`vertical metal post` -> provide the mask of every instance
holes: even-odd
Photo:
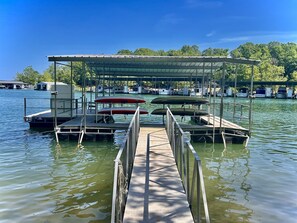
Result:
[[[202,84],[202,88],[201,97],[205,96],[204,95],[204,86],[205,82],[204,84],[205,80],[205,62],[203,62],[203,71]]]
[[[187,197],[188,197],[188,185],[187,178],[188,180],[187,172],[187,168],[186,170],[187,165],[186,160],[186,153],[184,143],[184,136],[181,132],[181,140],[182,156],[182,163],[183,175],[183,179],[182,177],[184,184],[185,188]]]
[[[24,119],[26,116],[27,110],[26,112],[27,108],[26,98],[24,98]]]
[[[180,162],[179,167],[179,172],[182,179],[182,174],[183,176],[182,171],[182,145],[181,147],[182,143],[182,139],[181,141],[182,136],[178,128],[177,132],[178,130],[178,142],[179,158],[179,164]]]
[[[197,198],[196,202],[197,208],[197,222],[200,222],[200,195],[201,197],[200,189],[201,191],[200,184],[200,180],[201,178],[199,170],[199,166],[198,162],[200,161],[197,160],[195,168],[196,168],[197,172],[197,185],[196,183]]]
[[[73,65],[71,60],[70,65],[71,69],[70,72],[71,76],[70,80],[71,78],[71,82],[70,85],[71,83],[70,89],[71,93],[70,91],[71,96],[70,105],[71,112],[70,113],[72,119],[73,115],[73,101],[74,103],[73,99],[74,101],[73,94]]]
[[[253,90],[253,86],[254,70],[254,65],[252,65],[252,71],[251,80],[250,99],[249,114],[249,134],[251,134],[252,124],[252,102],[253,98],[252,96]]]
[[[135,129],[133,125],[131,131],[132,129],[132,137],[135,136]],[[132,151],[135,146],[135,141],[133,137],[132,140]]]
[[[54,103],[55,109],[54,114],[55,118],[54,116],[55,120],[55,131],[57,128],[57,79],[56,81],[57,77],[56,66],[56,61],[54,61],[54,92],[55,90],[54,99]]]
[[[105,67],[103,67],[103,73],[102,86],[102,96],[105,96],[105,86],[104,88],[105,80]]]
[[[233,103],[233,120],[234,120],[236,112],[236,100],[237,84],[237,79],[238,65],[236,64],[235,72],[234,87],[233,100],[234,98]]]
[[[213,144],[215,141],[215,127],[216,123],[214,122],[216,122],[215,115],[216,99],[216,83],[214,83],[214,87],[213,91],[214,89],[213,96],[213,118],[212,116],[213,120]]]
[[[207,91],[209,103],[207,106],[208,108],[208,114],[210,114],[211,105],[211,88],[212,72],[212,68],[213,64],[211,62],[211,71],[210,76],[208,73],[208,87]],[[208,117],[208,125],[210,120],[210,115]]]
[[[196,168],[196,163],[197,161],[195,157],[194,161],[193,170],[192,181],[191,188],[190,197],[188,201],[189,201],[189,204],[192,210],[193,210],[193,205],[192,205],[194,197],[195,187],[195,183],[197,180],[197,172],[195,166]],[[196,209],[196,213],[198,212]],[[195,217],[194,215],[193,213],[193,217]]]
[[[190,188],[190,178],[189,174],[190,174],[189,168],[190,170],[190,166],[189,162],[190,164],[189,155],[189,150],[187,147],[186,152],[186,180],[187,178],[186,182],[187,180],[186,188],[187,198],[189,202],[190,196],[190,192],[189,194]]]
[[[87,122],[86,124],[87,110],[87,102],[88,104],[87,100],[86,93],[84,93],[84,109],[83,107],[84,111],[84,131],[86,134],[86,130]]]
[[[175,155],[175,126],[173,121],[171,117],[169,119],[169,125],[168,127],[170,128],[171,138],[171,143],[174,155]]]
[[[130,147],[131,143],[130,144],[131,140],[131,135],[130,137],[131,132],[127,132],[129,133],[127,138],[126,147],[127,147],[126,150],[127,150],[126,153],[126,176],[129,174],[127,174],[129,171],[129,160],[131,145]]]
[[[223,112],[224,102],[223,91],[221,96],[220,111],[220,134],[222,131],[222,126]],[[223,64],[223,68],[222,83],[222,90],[224,91],[225,78],[226,66],[225,61]]]
[[[119,163],[118,165],[119,160],[115,160],[114,163],[115,161],[114,177],[113,187],[112,202],[111,220],[111,222],[116,222],[116,215],[115,217],[116,211],[116,200],[118,192],[117,189],[118,183],[117,185],[118,177],[118,169]]]
[[[108,92],[109,90],[108,95],[111,96],[111,85],[110,87],[111,79],[110,81],[111,77],[110,70],[109,68],[109,72],[108,85]]]

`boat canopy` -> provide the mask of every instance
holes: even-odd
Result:
[[[221,57],[191,56],[148,56],[126,55],[62,55],[60,56],[48,56],[49,61],[60,63],[67,62],[82,62],[97,75],[104,75],[116,77],[135,77],[142,78],[146,77],[151,78],[177,78],[175,79],[194,77],[203,77],[213,73],[216,70],[220,68],[225,64],[234,64],[257,65],[261,62],[259,60],[255,60],[239,58]]]

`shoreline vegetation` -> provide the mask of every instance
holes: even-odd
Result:
[[[231,51],[225,48],[208,48],[200,52],[198,45],[185,45],[177,50],[155,50],[147,48],[139,48],[134,51],[123,49],[118,51],[116,55],[135,55],[158,56],[220,56],[236,58],[256,59],[261,61],[260,65],[255,67],[254,72],[254,81],[297,81],[297,43],[289,43],[271,42],[267,44],[256,44],[248,42]],[[49,82],[53,81],[54,71],[54,67],[52,63],[43,73],[40,73],[31,66],[26,67],[21,73],[17,73],[15,80],[24,82],[34,86],[37,82]],[[81,86],[84,81],[82,77],[85,76],[85,80],[88,86],[94,86],[95,84],[90,70],[86,70],[86,74],[82,76],[83,68],[82,63],[78,62],[74,62],[73,83],[76,86]],[[67,66],[57,66],[57,81],[70,84],[71,80],[70,75],[70,68]],[[249,80],[251,72],[251,68],[247,66],[239,66],[237,79],[239,81],[244,81]],[[234,77],[235,71],[234,67],[228,66],[226,80],[232,80]],[[149,85],[151,83],[145,83]]]

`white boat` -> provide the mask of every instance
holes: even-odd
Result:
[[[97,92],[99,93],[103,93],[103,91],[106,92],[106,88],[108,87],[104,87],[100,85],[97,87]]]
[[[226,93],[228,97],[232,97],[233,95],[233,91],[231,87],[228,87],[226,91]]]
[[[159,91],[159,95],[171,95],[172,93],[172,89],[170,88],[166,89],[168,88],[160,88]]]
[[[138,86],[133,86],[132,89],[129,90],[129,94],[139,94],[139,90]]]
[[[217,94],[217,97],[223,97],[221,96],[226,97],[227,97],[227,91],[225,88],[223,93],[222,91],[222,88],[217,92],[216,96]]]
[[[273,93],[272,88],[268,87],[266,87],[265,90],[265,96],[266,98],[270,98],[273,97]]]
[[[254,96],[256,97],[254,98],[265,98],[266,96],[266,89],[262,87],[258,87],[260,88],[257,88]]]
[[[124,93],[124,91],[123,87],[115,86],[117,87],[104,87],[100,85],[97,88],[97,92],[99,93],[103,93],[104,90],[104,93],[110,94],[119,93]]]
[[[128,94],[129,92],[129,87],[128,86],[124,86],[123,88],[123,92],[124,94]]]
[[[190,95],[190,91],[188,87],[184,87],[184,88],[177,90],[177,95],[189,96]]]
[[[240,88],[236,94],[236,98],[237,97],[243,98],[248,97],[249,92],[248,88],[244,87],[242,88]]]
[[[287,98],[287,91],[286,87],[279,87],[277,93],[276,94],[276,98],[279,99],[283,99]]]
[[[119,94],[125,93],[124,92],[124,87],[119,86],[115,86],[113,89],[114,93]]]
[[[293,89],[289,88],[287,90],[287,98],[293,98]]]
[[[207,87],[204,87],[202,90],[202,87],[198,87],[200,88],[195,88],[190,90],[190,95],[193,96],[200,96],[201,98],[202,94],[204,96],[208,94],[208,90]]]
[[[36,84],[35,90],[46,91],[50,91],[52,88],[52,86],[55,86],[55,82],[40,82]],[[61,82],[56,82],[56,86],[65,86],[68,84]]]

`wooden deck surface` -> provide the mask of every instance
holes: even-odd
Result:
[[[193,220],[188,204],[186,196],[175,162],[167,136],[166,132],[164,128],[157,128],[141,127],[138,142],[134,164],[124,217],[124,222],[193,222]],[[150,134],[150,139],[149,154],[147,157],[147,135]]]
[[[208,123],[209,120],[209,124],[213,126],[213,125],[218,128],[220,127],[220,117],[217,116],[213,117],[213,115],[208,115],[210,116],[203,116],[199,117],[204,121],[202,122]],[[224,119],[222,119],[222,127],[225,128],[233,129],[237,130],[248,131],[248,129],[242,127],[236,124],[231,122]]]

